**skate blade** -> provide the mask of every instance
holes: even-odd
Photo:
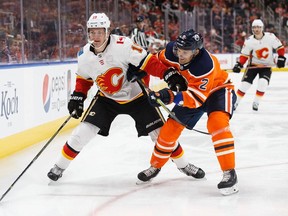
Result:
[[[189,179],[194,181],[206,181],[207,179],[205,175],[203,178],[196,178],[192,176],[188,176]],[[191,178],[189,178],[189,177],[190,177]]]
[[[136,185],[144,185],[149,184],[153,181],[152,180],[151,178],[149,181],[142,181],[138,179],[136,182]]]
[[[52,186],[55,185],[55,181],[51,180],[48,182],[48,186]]]
[[[207,179],[205,175],[203,178],[195,178],[193,177],[194,180],[199,181],[204,181],[202,180],[206,181]]]
[[[239,190],[237,182],[235,185],[229,188],[225,188],[219,189],[220,193],[225,196],[231,195],[238,192]]]
[[[57,181],[56,181],[49,179],[48,182],[48,186],[52,186],[57,184]]]

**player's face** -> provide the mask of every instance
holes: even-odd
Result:
[[[254,35],[258,35],[262,34],[263,29],[262,28],[261,26],[253,26],[252,29]]]
[[[6,40],[4,39],[0,39],[0,50],[1,52],[3,48],[4,49],[6,46]]]
[[[95,48],[101,47],[106,40],[106,32],[105,28],[90,28],[89,31],[89,38],[92,42],[93,40],[93,46],[94,44]]]
[[[191,50],[187,50],[179,49],[178,47],[177,51],[177,55],[179,59],[179,63],[183,65],[183,64],[187,64],[188,63],[197,55],[198,51],[199,50],[195,50],[194,52]]]

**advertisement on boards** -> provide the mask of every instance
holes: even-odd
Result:
[[[23,105],[25,98],[25,94],[23,90],[23,85],[21,79],[17,78],[17,71],[7,70],[7,73],[1,73],[0,76],[0,123],[1,127],[0,134],[0,138],[4,137],[7,132],[19,131],[21,129],[24,118],[24,109]]]
[[[76,69],[76,64],[62,64],[64,65],[59,65],[27,67],[19,67],[7,68],[0,71],[0,123],[1,127],[0,134],[0,138],[6,137],[14,134],[60,118],[68,115],[67,106],[68,101],[75,85]]]
[[[38,82],[35,86],[38,90],[34,92],[34,97],[38,99],[39,104],[38,102],[35,106],[39,113],[42,118],[48,121],[53,118],[62,117],[65,113],[67,116],[67,104],[70,98],[71,93],[72,89],[72,82],[75,82],[75,70],[73,73],[73,80],[72,77],[72,72],[71,68],[67,68],[64,66],[55,66],[55,68],[51,68],[50,67],[51,71],[41,72],[36,74]]]

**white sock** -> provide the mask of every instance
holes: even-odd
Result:
[[[178,169],[186,167],[188,164],[188,160],[186,160],[186,159],[183,155],[179,158],[174,158],[176,159],[172,158],[174,159],[171,158],[171,159],[176,165]]]

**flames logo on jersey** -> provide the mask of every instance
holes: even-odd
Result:
[[[268,58],[269,54],[269,49],[265,47],[261,49],[255,51],[256,54],[258,59],[264,58],[262,59],[264,59]]]
[[[114,94],[119,91],[122,87],[123,82],[124,78],[123,73],[121,68],[111,68],[105,73],[100,75],[96,78],[96,82],[99,87],[101,90],[102,91],[109,94]]]

